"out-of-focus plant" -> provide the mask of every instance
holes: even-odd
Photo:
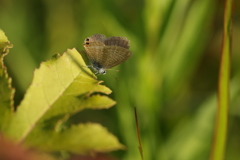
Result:
[[[226,138],[227,138],[228,119],[229,109],[229,90],[231,58],[231,50],[232,42],[231,44],[232,26],[232,13],[233,1],[231,0],[226,0],[224,9],[223,38],[220,67],[219,75],[218,90],[218,105],[217,109],[215,127],[214,138],[212,146],[212,150],[210,160],[221,160],[225,159]]]

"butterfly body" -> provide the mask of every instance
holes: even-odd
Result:
[[[108,38],[103,35],[99,34],[96,34],[92,36],[87,38],[86,38],[83,45],[86,51],[86,53],[91,63],[92,67],[96,70],[98,74],[105,74],[107,70],[127,60],[132,54],[129,50],[129,45],[130,41],[127,38],[123,37],[110,37]]]

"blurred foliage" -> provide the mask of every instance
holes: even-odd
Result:
[[[109,71],[107,75],[99,76],[113,92],[112,97],[117,101],[117,105],[108,111],[87,111],[75,115],[71,120],[76,122],[81,121],[99,121],[119,137],[121,142],[127,146],[127,150],[114,153],[117,157],[128,160],[140,158],[135,130],[134,113],[134,106],[137,107],[145,159],[152,160],[160,159],[165,160],[183,159],[188,160],[200,160],[209,158],[215,113],[218,71],[222,35],[223,1],[195,0],[178,1],[174,0],[129,0],[118,1],[114,0],[97,1],[85,0],[40,0],[36,1],[24,0],[20,1],[14,0],[0,0],[0,28],[4,30],[9,39],[14,46],[6,58],[6,62],[13,80],[13,85],[16,89],[15,106],[19,104],[25,91],[29,85],[32,77],[34,68],[38,67],[40,62],[44,61],[56,53],[61,53],[76,46],[79,50],[83,49],[82,43],[86,37],[99,33],[109,36],[124,36],[130,39],[133,56],[127,61],[117,67],[121,72]],[[236,1],[233,23],[233,44],[231,84],[231,104],[226,159],[230,160],[240,156],[238,149],[240,145],[239,126],[240,113],[239,88],[239,74],[240,48],[238,44],[240,31],[239,12],[240,3]],[[110,74],[117,76],[121,80],[117,81]]]

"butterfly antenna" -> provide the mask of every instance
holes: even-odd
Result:
[[[118,81],[120,80],[110,72],[107,72]]]
[[[119,70],[111,69],[107,69],[109,70],[113,70],[114,71],[119,72]]]
[[[138,122],[137,111],[136,107],[134,107],[135,119],[136,125],[136,129],[138,140],[139,147],[138,145],[139,150],[142,160],[144,160],[143,154],[143,150],[142,146],[140,133],[139,128]]]

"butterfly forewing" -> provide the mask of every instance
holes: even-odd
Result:
[[[90,61],[93,62],[98,62],[102,60],[102,58],[105,46],[102,42],[98,41],[94,42],[89,42],[88,44],[84,44],[84,47],[87,53],[87,55]]]
[[[91,42],[95,42],[99,41],[105,43],[103,42],[107,39],[105,35],[100,34],[96,34],[92,36],[85,39],[84,43]]]

